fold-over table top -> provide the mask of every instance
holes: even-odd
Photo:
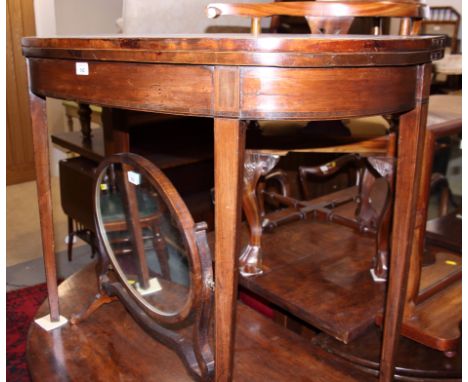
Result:
[[[381,36],[359,35],[294,35],[262,34],[258,36],[247,34],[200,34],[194,35],[123,36],[67,37],[36,38],[32,37],[22,38],[23,54],[28,57],[139,62],[224,65],[286,66],[305,67],[407,65],[419,64],[442,58],[444,38],[440,36]]]

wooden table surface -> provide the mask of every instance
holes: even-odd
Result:
[[[115,381],[138,382],[146,381],[169,382],[192,381],[183,364],[175,353],[148,335],[134,320],[121,303],[117,301],[103,307],[94,313],[92,318],[76,326],[67,325],[59,331],[46,332],[33,323],[29,333],[28,350],[28,360],[33,380],[54,382],[71,381]],[[325,352],[305,339],[280,326],[240,303],[237,312],[238,317],[235,343],[234,374],[233,380],[247,382],[268,380],[272,382],[294,381],[298,380],[312,382],[354,382],[375,381],[373,377],[347,367],[327,356]],[[65,280],[59,287],[62,312],[68,317],[72,314],[84,309],[93,299],[97,286],[94,268],[94,263]],[[47,313],[47,303],[43,303],[36,316],[40,317]]]
[[[235,303],[237,290],[237,258],[239,251],[240,206],[245,140],[245,119],[335,119],[388,114],[400,115],[395,203],[392,248],[380,378],[384,381],[391,380],[406,287],[408,264],[414,227],[421,224],[414,215],[420,169],[419,165],[425,128],[431,69],[430,61],[443,55],[443,38],[427,36],[390,36],[264,35],[219,35],[129,37],[23,38],[23,52],[28,61],[37,180],[43,245],[52,320],[58,319],[59,309],[54,252],[47,125],[45,109],[45,96],[110,107],[214,118],[215,162],[215,248],[216,270],[215,306],[216,380],[231,380],[234,342]]]

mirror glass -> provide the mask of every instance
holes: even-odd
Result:
[[[148,176],[142,171],[127,164],[112,163],[102,172],[98,182],[98,190],[96,200],[99,227],[109,256],[114,267],[126,284],[128,290],[149,305],[160,314],[174,314],[180,311],[189,297],[190,281],[189,254],[184,235],[167,205]]]

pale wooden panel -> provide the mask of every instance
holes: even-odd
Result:
[[[6,69],[7,95],[7,119],[6,132],[7,184],[17,183],[34,179],[35,175],[34,166],[34,158],[29,111],[27,76],[25,60],[22,55],[20,41],[23,36],[35,35],[33,0],[7,0],[7,7]]]

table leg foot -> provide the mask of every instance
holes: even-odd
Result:
[[[35,323],[38,325],[43,329],[47,331],[50,331],[60,327],[66,324],[67,324],[68,320],[63,316],[60,315],[58,321],[53,321],[52,322],[50,314],[35,320]]]

